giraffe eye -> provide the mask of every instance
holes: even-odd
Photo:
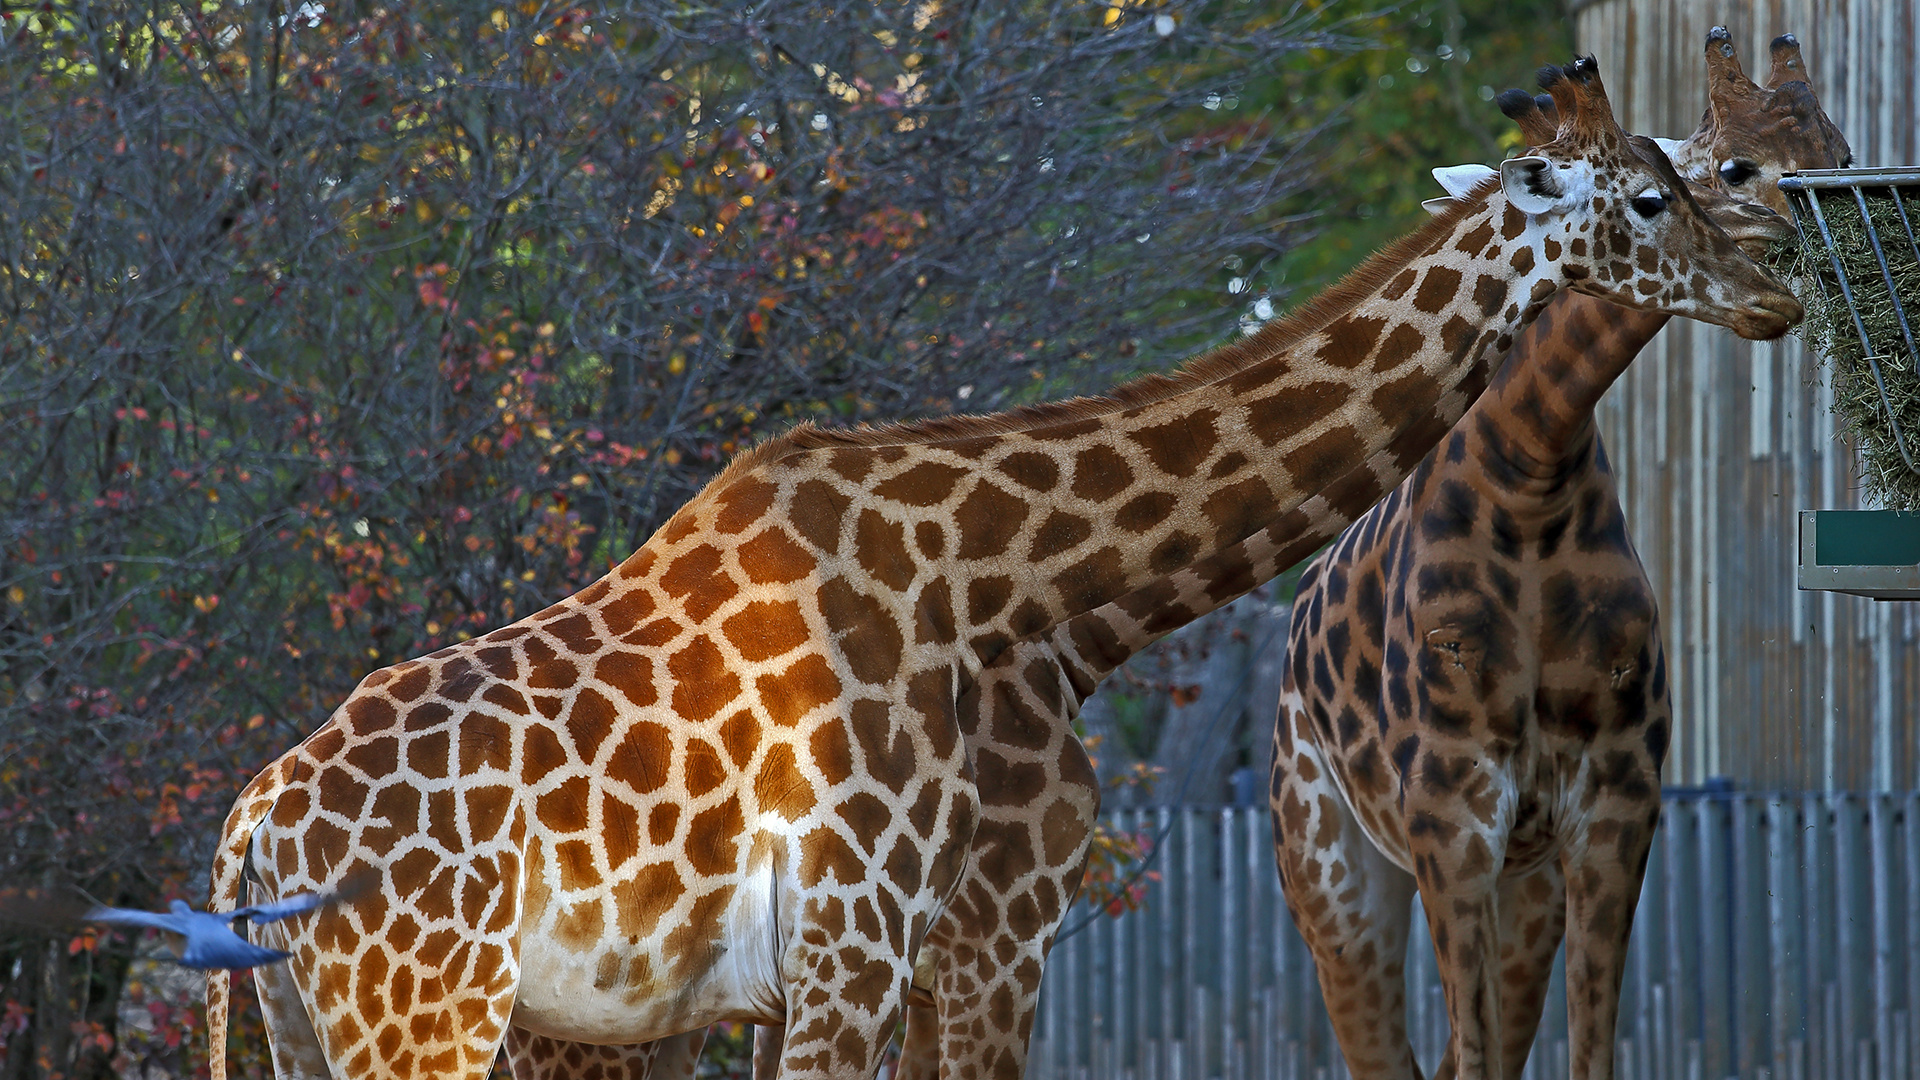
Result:
[[[1751,162],[1734,159],[1730,159],[1721,165],[1719,171],[1721,177],[1729,186],[1737,186],[1743,184],[1753,177],[1760,170]]]
[[[1666,197],[1656,189],[1650,188],[1635,196],[1632,200],[1633,209],[1644,218],[1652,218],[1665,209],[1668,201]]]

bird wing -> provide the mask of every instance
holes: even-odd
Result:
[[[177,915],[100,906],[90,909],[84,917],[88,921],[115,925],[157,929],[179,933],[186,932]]]
[[[238,937],[221,926],[218,931],[196,934],[189,938],[187,946],[179,961],[184,966],[202,969],[219,968],[233,970],[252,967],[281,960],[291,955],[283,951],[261,947]]]
[[[228,921],[245,918],[257,923],[267,923],[308,911],[339,898],[337,894],[304,892],[273,902],[239,908],[223,916]]]

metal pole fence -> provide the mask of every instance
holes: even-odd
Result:
[[[1708,794],[1669,795],[1638,908],[1618,1015],[1616,1074],[1625,1080],[1901,1080],[1912,1075],[1920,1031],[1920,794]],[[1270,823],[1266,808],[1187,805],[1122,811],[1109,819],[1119,829],[1154,834],[1170,824],[1144,910],[1097,922],[1055,948],[1043,988],[1029,1075],[1044,1080],[1338,1080],[1347,1075],[1320,996],[1310,956],[1285,909],[1272,859]],[[1433,950],[1416,901],[1408,959],[1408,1032],[1423,1070],[1431,1074],[1445,1049],[1449,1025]],[[1546,1009],[1522,1080],[1544,1080],[1569,1074],[1564,958],[1556,958]]]

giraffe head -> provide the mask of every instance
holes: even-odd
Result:
[[[1723,229],[1711,221],[1665,156],[1638,148],[1616,121],[1592,57],[1580,57],[1565,68],[1543,67],[1538,81],[1552,98],[1558,120],[1553,134],[1527,155],[1501,162],[1499,182],[1509,205],[1543,233],[1547,258],[1557,260],[1568,287],[1634,308],[1663,310],[1726,326],[1745,338],[1777,338],[1802,317],[1803,309],[1789,290],[1745,255]]]
[[[1737,199],[1764,204],[1783,215],[1789,210],[1777,182],[1783,174],[1800,170],[1850,167],[1853,156],[1843,135],[1821,107],[1813,91],[1799,42],[1791,33],[1773,39],[1771,65],[1765,86],[1754,83],[1745,75],[1728,30],[1714,26],[1705,42],[1710,104],[1698,130],[1685,141],[1669,147],[1674,163],[1685,176],[1703,181],[1716,176]]]
[[[1688,191],[1701,210],[1750,256],[1757,258],[1772,244],[1796,235],[1789,219],[1767,207],[1731,193],[1717,175],[1710,175],[1707,182],[1681,177]],[[1549,142],[1557,136],[1559,120],[1555,103],[1549,94],[1530,95],[1520,89],[1510,89],[1499,95],[1497,102],[1503,113],[1516,122],[1529,146]],[[1657,169],[1671,164],[1659,140],[1629,134],[1629,147],[1651,167]]]

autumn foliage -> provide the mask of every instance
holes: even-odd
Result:
[[[1255,106],[1258,80],[1301,48],[1335,43],[1304,16],[1235,1],[1010,3],[456,4],[192,2],[5,5],[0,178],[0,887],[66,891],[138,907],[204,895],[203,865],[233,793],[258,767],[312,730],[367,671],[509,622],[581,587],[630,551],[738,448],[803,418],[840,422],[1009,406],[1163,365],[1273,309],[1264,270],[1288,239],[1274,205],[1311,177],[1291,121]],[[0,1077],[103,1075],[139,1060],[190,1073],[202,1066],[201,1020],[131,964],[140,942],[0,927]],[[263,1068],[257,1019],[233,1040],[244,1065]]]

